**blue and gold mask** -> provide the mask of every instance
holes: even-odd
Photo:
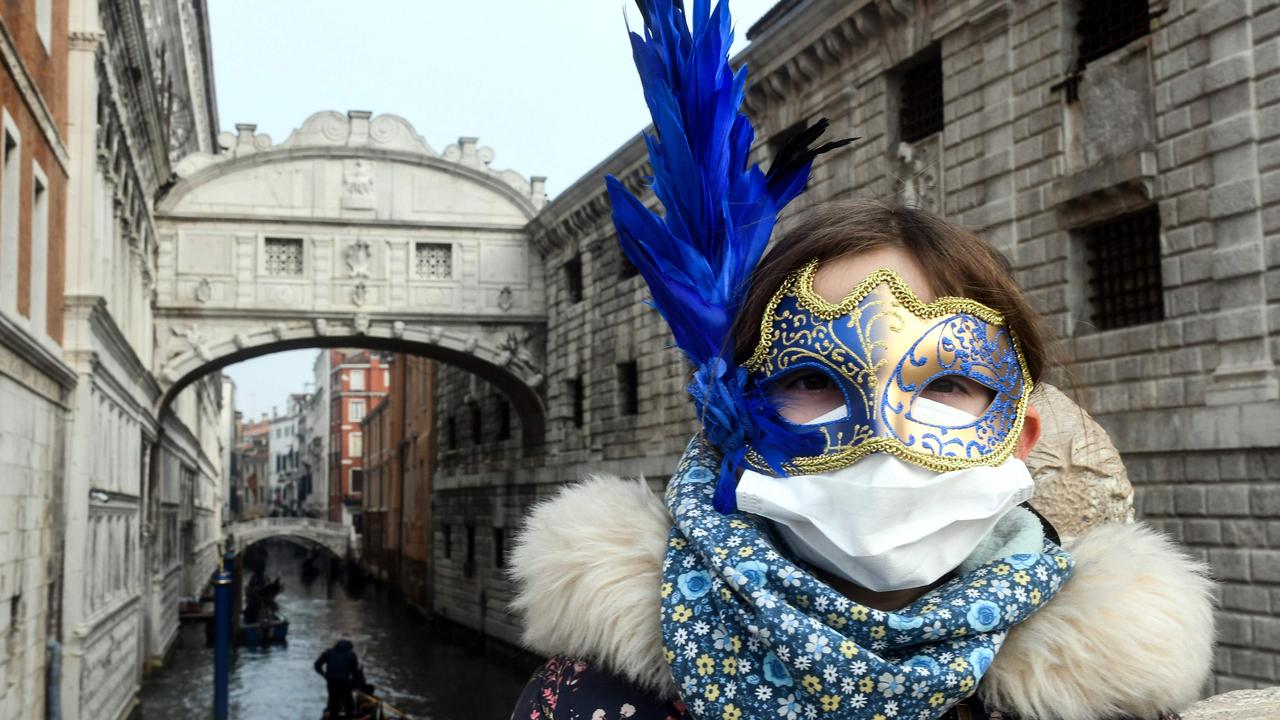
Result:
[[[765,309],[758,346],[744,366],[754,383],[766,391],[800,372],[822,372],[842,394],[845,413],[833,412],[822,423],[800,426],[779,417],[781,424],[795,426],[797,433],[817,429],[826,440],[822,454],[791,457],[783,466],[793,475],[827,472],[847,466],[874,452],[890,453],[915,464],[941,472],[1002,463],[1012,454],[1023,425],[1032,383],[1022,352],[1000,313],[978,302],[947,296],[926,304],[920,300],[897,273],[883,267],[862,280],[838,305],[826,301],[812,289],[819,261],[814,260],[787,278]],[[920,395],[932,382],[957,375],[988,388],[995,396],[977,419],[925,411],[931,403]],[[758,453],[749,448],[747,461],[760,472],[771,472]]]

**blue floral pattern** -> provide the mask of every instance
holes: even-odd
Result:
[[[665,655],[691,718],[722,720],[763,717],[796,720],[823,717],[865,720],[933,720],[974,692],[1010,629],[1030,616],[1060,589],[1075,566],[1070,555],[1048,540],[1040,553],[1000,559],[947,582],[898,612],[886,613],[849,600],[779,553],[763,530],[761,518],[744,513],[721,514],[712,507],[714,485],[706,482],[721,460],[702,439],[692,441],[667,489],[666,500],[676,523],[669,536],[661,592]]]

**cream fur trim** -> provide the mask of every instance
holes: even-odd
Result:
[[[1187,557],[1166,537],[1141,525],[1105,525],[1087,531],[1067,546],[1078,562],[1072,577],[1053,600],[1011,632],[979,688],[988,704],[1030,720],[1090,720],[1119,716],[1154,718],[1160,710],[1180,709],[1196,699],[1211,667],[1213,638],[1212,584],[1203,565]],[[663,655],[658,589],[671,519],[663,502],[642,483],[602,475],[571,486],[532,508],[513,550],[511,575],[518,590],[512,606],[525,617],[524,643],[536,652],[591,657],[616,674],[669,700],[679,695]]]
[[[1179,710],[1196,700],[1211,668],[1214,633],[1212,588],[1205,566],[1187,556],[1165,536],[1139,524],[1111,524],[1089,529],[1067,547],[1078,563],[1072,576],[1047,606],[1012,630],[978,689],[990,707],[1008,709],[1028,720],[1093,720],[1110,717],[1154,718],[1163,710]]]
[[[529,514],[512,550],[510,574],[519,590],[511,606],[525,617],[524,645],[546,655],[565,654],[595,659],[614,672],[668,700],[677,697],[677,691],[664,658],[658,593],[671,519],[663,502],[642,482],[601,475],[563,489],[557,496],[536,505]]]

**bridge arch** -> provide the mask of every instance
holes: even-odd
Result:
[[[308,545],[322,547],[338,558],[346,558],[353,547],[353,540],[350,528],[341,524],[310,518],[283,517],[279,518],[263,518],[231,524],[226,529],[227,538],[233,540],[238,553],[261,541],[276,538],[300,541]]]

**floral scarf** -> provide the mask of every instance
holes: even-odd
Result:
[[[703,439],[693,439],[665,493],[676,525],[670,533],[661,586],[664,653],[691,715],[701,720],[832,718],[855,720],[929,720],[941,717],[953,705],[974,693],[1010,628],[1029,617],[1059,590],[1075,565],[1069,554],[1047,539],[1039,554],[1015,554],[980,566],[941,585],[898,612],[883,612],[851,601],[776,550],[762,518],[741,512],[722,515],[711,506],[720,459]]]

